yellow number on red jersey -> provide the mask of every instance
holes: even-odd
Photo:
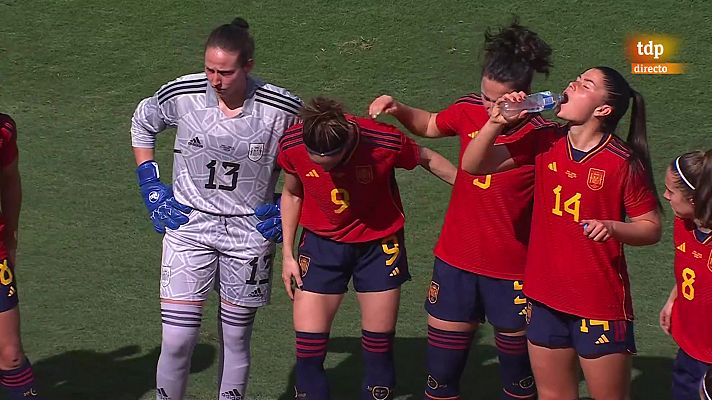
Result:
[[[478,187],[482,189],[488,189],[491,185],[491,180],[492,176],[493,175],[489,174],[485,176],[484,182],[481,181],[480,178],[476,178],[472,181],[473,185]]]
[[[688,268],[683,269],[682,273],[683,283],[682,281],[681,291],[685,299],[692,301],[694,298],[695,294],[693,285],[695,281],[696,277],[695,271],[688,267]]]
[[[580,218],[580,205],[581,193],[576,193],[568,199],[563,203],[563,211],[561,209],[561,196],[562,186],[558,185],[553,190],[555,197],[555,206],[552,210],[552,213],[559,216],[563,216],[563,212],[564,211],[572,215],[575,222],[579,222]]]
[[[340,207],[334,211],[337,215],[343,212],[349,207],[350,203],[350,196],[347,190],[339,188],[336,188],[331,191],[331,201]]]

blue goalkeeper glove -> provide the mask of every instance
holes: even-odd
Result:
[[[188,222],[188,215],[193,209],[178,202],[174,197],[171,186],[163,184],[159,179],[158,165],[155,161],[150,160],[144,162],[136,168],[136,172],[141,193],[156,232],[161,233],[165,233],[166,227],[170,229],[177,229],[179,226]]]
[[[281,194],[275,194],[273,202],[262,205],[255,209],[255,216],[261,221],[256,226],[257,230],[262,234],[265,239],[277,243],[281,243],[283,239],[282,234],[281,212],[280,208]]]

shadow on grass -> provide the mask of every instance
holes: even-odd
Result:
[[[160,350],[159,346],[144,355],[139,346],[134,345],[120,348],[113,351],[104,353],[82,350],[69,351],[59,355],[37,361],[33,366],[35,374],[38,378],[38,384],[45,398],[55,400],[101,399],[110,400],[136,400],[155,389],[155,370]],[[210,345],[201,343],[196,345],[191,364],[191,374],[205,370],[215,362],[216,349]]]
[[[426,338],[401,338],[395,339],[395,351],[397,374],[397,383],[395,393],[395,399],[402,400],[422,399],[426,379],[425,368],[425,360]],[[332,398],[342,400],[359,400],[359,389],[362,375],[361,352],[361,337],[338,337],[329,340],[329,354],[345,353],[349,355],[336,366],[327,370]],[[467,366],[461,386],[463,398],[497,399],[499,395],[499,387],[492,382],[499,382],[496,359],[496,349],[490,345],[478,344],[476,337],[471,350]],[[294,372],[292,371],[289,381],[280,400],[292,400],[294,396]]]
[[[475,337],[461,384],[461,395],[463,399],[498,399],[500,395],[500,383],[496,350],[494,346],[478,343],[479,337]],[[396,338],[395,344],[397,377],[395,400],[422,400],[426,381],[425,360],[426,338]],[[337,365],[327,370],[332,398],[342,400],[359,400],[359,390],[362,374],[360,337],[340,337],[329,340],[329,354],[347,353],[347,357]],[[671,399],[671,377],[672,359],[663,357],[637,356],[634,359],[634,371],[632,385],[632,399]],[[293,369],[283,395],[278,400],[294,400],[294,373]]]

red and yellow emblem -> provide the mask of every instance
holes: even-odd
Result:
[[[299,255],[298,262],[300,269],[300,270],[301,277],[304,277],[307,273],[309,268],[310,262],[310,257],[305,256],[303,255]]]
[[[532,303],[530,302],[528,302],[526,307],[525,310],[525,318],[527,326],[529,324],[530,324],[532,313]]]
[[[595,191],[600,190],[603,186],[605,178],[605,171],[600,169],[590,168],[588,176],[587,185],[590,189]]]
[[[707,266],[709,271],[712,272],[712,251],[710,251],[709,257],[707,262]]]
[[[373,171],[371,165],[365,166],[356,166],[356,178],[359,183],[364,184],[368,184],[372,182],[373,178]]]
[[[438,299],[439,289],[439,285],[436,281],[431,281],[428,292],[428,300],[431,304],[435,304],[436,303]]]

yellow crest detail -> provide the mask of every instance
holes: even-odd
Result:
[[[606,171],[594,168],[590,168],[588,176],[587,185],[590,189],[595,191],[600,190],[603,186],[605,178],[605,172]]]

